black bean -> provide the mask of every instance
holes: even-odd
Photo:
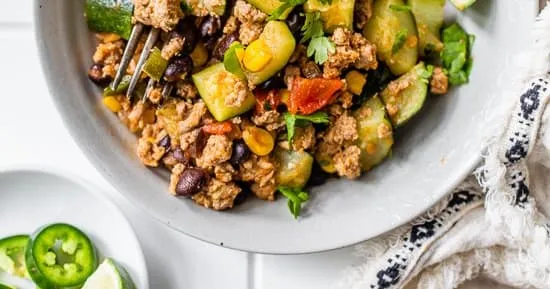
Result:
[[[176,195],[186,197],[191,197],[199,192],[205,187],[208,182],[209,178],[208,174],[204,170],[197,168],[187,168],[182,174],[176,186]]]
[[[199,39],[199,34],[198,30],[195,25],[194,21],[194,17],[187,16],[180,21],[177,26],[175,31],[178,35],[184,39],[184,45],[181,52],[185,54],[189,54],[193,51],[197,44]]]
[[[246,161],[250,156],[250,150],[244,142],[244,141],[240,140],[236,140],[233,142],[232,153],[231,157],[229,161],[234,167],[238,168],[240,164]]]
[[[318,78],[322,77],[322,73],[320,68],[319,67],[316,63],[312,61],[309,61],[303,65],[301,69],[304,76],[309,79]]]
[[[166,135],[159,141],[157,145],[158,145],[165,148],[167,152],[171,145],[171,140],[169,135]]]
[[[106,86],[110,83],[112,79],[108,76],[104,76],[103,73],[103,66],[104,65],[96,63],[92,65],[88,71],[88,76],[92,81],[98,85],[102,86]]]
[[[250,188],[250,186],[248,183],[242,182],[238,182],[237,184],[242,190],[235,198],[233,203],[235,207],[236,206],[243,204],[246,201],[249,196],[253,195],[253,193]]]
[[[319,186],[325,183],[330,176],[331,175],[327,173],[315,162],[314,161],[311,174],[307,184],[307,187]]]
[[[180,163],[187,165],[189,162],[189,158],[185,152],[179,147],[178,147],[173,150],[172,154],[174,158],[175,159]]]
[[[259,85],[259,89],[266,90],[266,91],[274,89],[281,89],[286,88],[286,85],[282,76],[280,72],[272,77],[261,84]]]
[[[302,10],[301,12],[297,6],[288,16],[286,19],[286,23],[293,34],[297,39],[301,38],[301,29],[305,22],[305,17]]]
[[[210,36],[212,36],[219,32],[221,29],[221,21],[219,17],[210,15],[205,17],[200,26],[199,29],[200,36],[203,38]]]
[[[184,79],[192,72],[193,68],[193,62],[190,56],[186,55],[179,55],[172,58],[169,63],[164,73],[164,77],[166,81],[171,82]]]
[[[238,40],[238,33],[234,32],[236,33],[228,34],[224,35],[217,44],[214,49],[212,56],[213,57],[221,60],[223,57],[227,49],[230,47],[232,43]]]

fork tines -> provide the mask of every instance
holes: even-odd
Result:
[[[114,89],[119,85],[128,67],[130,62],[134,55],[141,37],[145,29],[145,25],[141,23],[136,23],[133,28],[129,39],[123,54],[121,61],[111,88]],[[161,29],[152,27],[149,32],[148,36],[132,76],[131,77],[126,94],[127,98],[131,99],[134,93],[141,74],[142,69],[152,49],[159,37]],[[147,86],[150,88],[156,83],[151,78]],[[143,100],[147,99],[147,92],[144,96]],[[145,90],[148,92],[149,89]]]

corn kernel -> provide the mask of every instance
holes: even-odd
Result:
[[[366,150],[367,154],[372,155],[374,155],[377,151],[377,145],[375,143],[371,143],[369,142],[366,147]]]
[[[115,113],[119,112],[122,108],[120,104],[116,98],[112,96],[108,96],[103,98],[103,104],[111,111]]]
[[[242,136],[244,141],[251,151],[257,155],[262,156],[268,155],[272,151],[274,147],[274,137],[267,131],[258,127],[250,126],[243,131]]]
[[[190,55],[192,59],[194,67],[200,67],[204,65],[207,62],[208,58],[208,52],[206,48],[202,42],[199,42],[194,49]]]
[[[237,56],[237,57],[242,64],[243,60],[245,53],[245,49],[243,48],[237,48],[236,50],[235,48],[235,52]]]
[[[351,70],[353,71],[348,72],[346,76],[346,80],[348,89],[351,92],[356,95],[360,95],[364,86],[366,82],[366,77],[362,74],[355,70]]]
[[[260,38],[252,42],[246,49],[244,53],[243,62],[246,69],[252,72],[256,72],[259,71],[267,65],[272,59],[271,48],[266,44],[264,40]]]

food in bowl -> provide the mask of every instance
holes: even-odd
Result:
[[[446,95],[450,85],[467,83],[472,64],[470,52],[474,40],[457,24],[444,25],[444,0],[371,0],[220,0],[214,1],[140,0],[128,1],[86,0],[86,15],[90,29],[95,32],[98,43],[88,75],[97,84],[104,87],[103,102],[133,132],[138,134],[137,155],[145,166],[164,167],[171,171],[169,191],[176,196],[189,198],[199,205],[216,210],[230,209],[250,194],[264,200],[274,200],[278,192],[287,198],[290,211],[296,218],[309,196],[305,188],[321,184],[331,176],[355,179],[372,169],[391,154],[394,130],[400,128],[418,113],[429,95]],[[147,37],[143,36],[120,84],[116,87],[111,83],[120,65],[124,49],[135,21],[162,30],[160,38],[149,54],[141,71],[135,71]],[[141,73],[135,92],[127,97],[130,77],[133,73]]]

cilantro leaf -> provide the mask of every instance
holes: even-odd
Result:
[[[295,126],[302,127],[306,126],[310,123],[328,123],[329,121],[328,115],[324,112],[317,112],[310,115],[306,115],[292,114],[287,112],[283,114],[286,125],[287,131],[287,139],[291,144],[295,134]]]
[[[231,44],[231,45],[227,50],[224,55],[223,60],[224,68],[229,72],[239,77],[244,79],[246,77],[242,69],[240,60],[239,59],[237,55],[237,49],[244,49],[244,46],[238,42],[235,42]]]
[[[388,7],[394,11],[403,12],[411,11],[411,6],[407,5],[396,4],[392,4]]]
[[[279,0],[283,3],[282,4],[274,10],[268,18],[268,20],[276,20],[280,18],[287,10],[292,8],[296,6],[304,4],[307,0]]]
[[[392,54],[394,54],[398,52],[404,45],[406,41],[408,33],[408,31],[406,28],[401,30],[396,34],[392,47]]]
[[[307,50],[307,56],[310,57],[314,54],[314,59],[317,64],[323,64],[328,58],[328,53],[335,53],[335,44],[327,37],[323,36],[321,37],[317,37],[312,39],[309,44]]]
[[[300,214],[303,203],[309,201],[309,194],[301,189],[297,189],[284,186],[279,186],[277,189],[282,195],[288,199],[287,205],[292,215],[293,215],[296,220]]]
[[[307,48],[307,56],[309,57],[314,56],[314,59],[317,64],[323,64],[328,58],[328,54],[335,52],[335,45],[328,37],[324,36],[323,25],[319,12],[313,13],[305,13],[306,18],[304,24],[301,29],[303,36],[300,43],[304,43],[310,41]]]
[[[311,39],[318,37],[324,36],[323,28],[323,24],[320,19],[320,15],[319,11],[314,13],[305,13],[305,20],[301,30],[303,32],[303,36],[300,42],[304,43]]]
[[[449,82],[453,85],[460,85],[468,82],[473,63],[473,59],[471,57],[471,51],[475,37],[472,35],[468,35],[459,25],[455,23],[442,30],[442,40],[444,44],[444,48],[441,52],[441,59],[443,66],[447,71],[449,78]]]

